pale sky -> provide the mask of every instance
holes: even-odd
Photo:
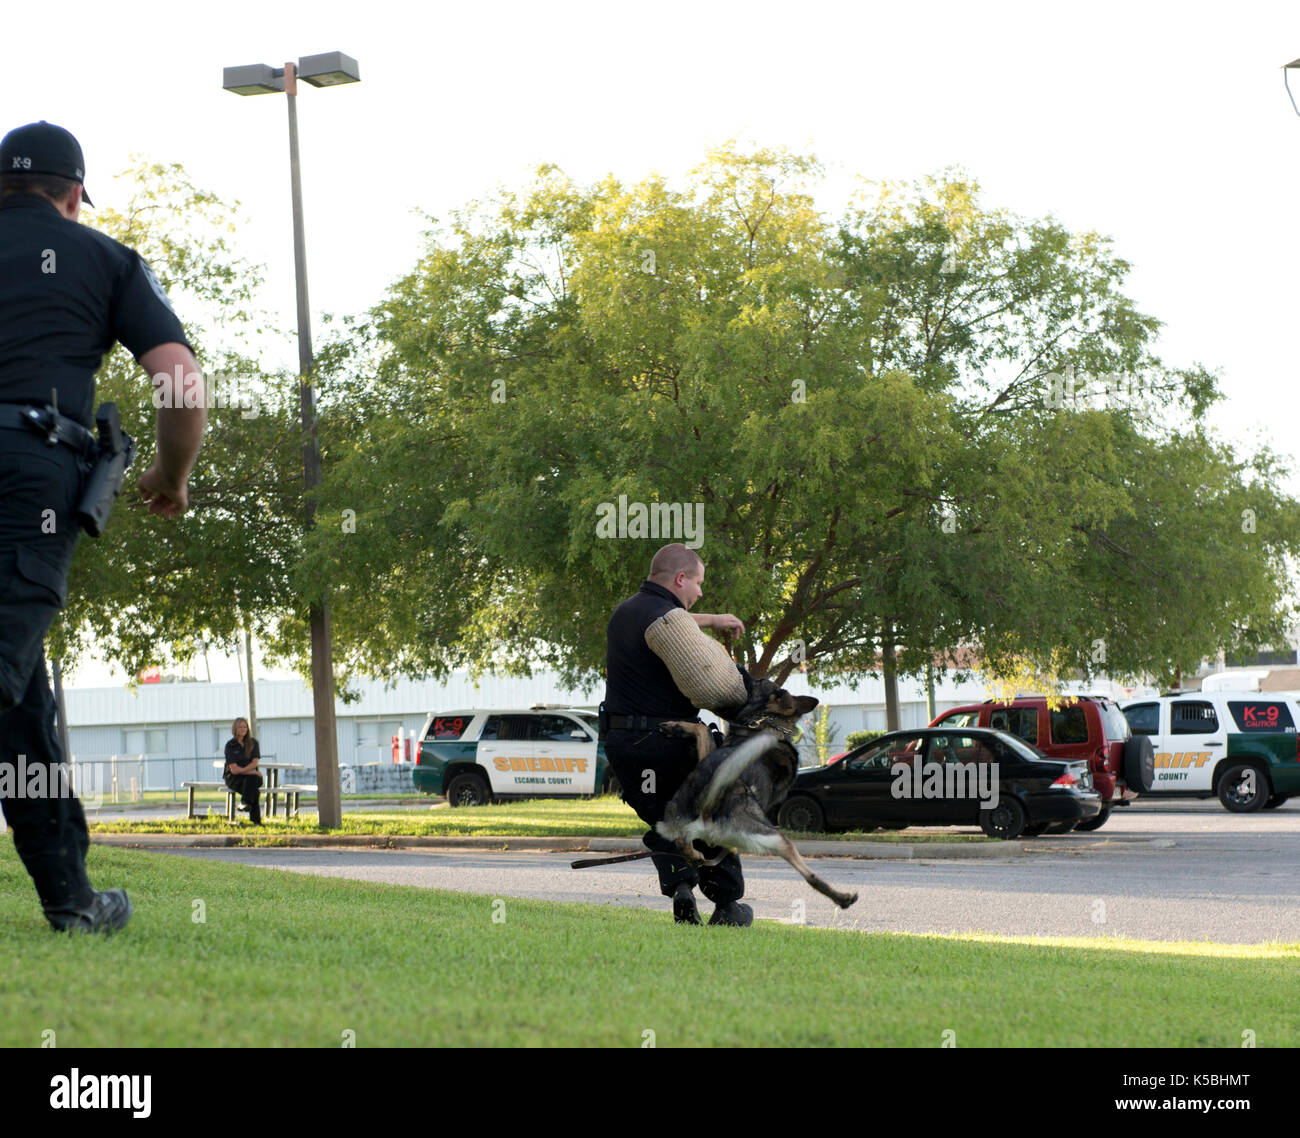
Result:
[[[109,178],[135,155],[182,163],[197,184],[244,205],[238,252],[270,267],[264,305],[291,327],[294,306],[285,106],[281,95],[241,98],[221,90],[222,66],[283,61],[337,49],[359,60],[362,83],[331,89],[300,88],[299,111],[313,319],[367,309],[420,255],[421,209],[440,217],[502,183],[519,187],[539,162],[554,162],[581,183],[612,173],[629,183],[655,172],[677,179],[728,138],[818,155],[830,172],[821,204],[837,211],[858,176],[909,180],[959,164],[982,183],[985,204],[1108,234],[1134,268],[1126,287],[1141,309],[1165,321],[1159,349],[1166,362],[1218,368],[1227,398],[1213,422],[1239,445],[1262,436],[1294,460],[1297,389],[1295,257],[1300,245],[1300,120],[1285,93],[1280,65],[1300,56],[1300,10],[1294,4],[1103,2],[1071,8],[1034,3],[667,2],[650,6],[571,2],[416,5],[390,2],[293,4],[236,0],[214,7],[161,2],[10,7],[6,14],[0,94],[4,130],[42,117],[74,131],[84,148],[89,192],[102,204],[122,206],[124,189]],[[105,682],[109,673],[86,666],[76,683]],[[291,343],[281,365],[297,366]]]

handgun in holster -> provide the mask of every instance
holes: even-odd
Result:
[[[125,473],[135,457],[135,443],[133,438],[122,431],[117,407],[113,402],[102,403],[96,412],[97,447],[91,456],[92,466],[75,513],[77,521],[92,538],[100,536],[106,524],[115,499],[121,491]]]

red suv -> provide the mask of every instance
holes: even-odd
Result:
[[[1085,696],[1067,697],[1056,710],[1049,710],[1045,696],[1023,696],[1010,701],[990,701],[953,708],[938,714],[929,727],[980,727],[1005,731],[1024,740],[1053,759],[1088,760],[1095,789],[1104,802],[1101,814],[1077,825],[1078,830],[1095,830],[1106,822],[1114,805],[1127,805],[1149,784],[1153,761],[1149,739],[1132,735],[1127,720],[1115,702],[1101,697]],[[1053,826],[1049,832],[1069,832]]]

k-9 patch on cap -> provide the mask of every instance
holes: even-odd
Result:
[[[82,201],[88,205],[93,205],[84,187],[84,159],[81,147],[75,137],[67,129],[42,121],[12,129],[0,142],[0,173],[26,173],[52,175],[68,178],[82,184]]]

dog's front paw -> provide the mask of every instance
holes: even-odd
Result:
[[[661,734],[671,737],[691,737],[694,733],[693,729],[695,725],[680,721],[668,721],[660,724],[659,729]]]
[[[700,864],[706,864],[704,855],[694,847],[693,843],[683,838],[677,840],[677,845],[680,851],[689,863]]]

